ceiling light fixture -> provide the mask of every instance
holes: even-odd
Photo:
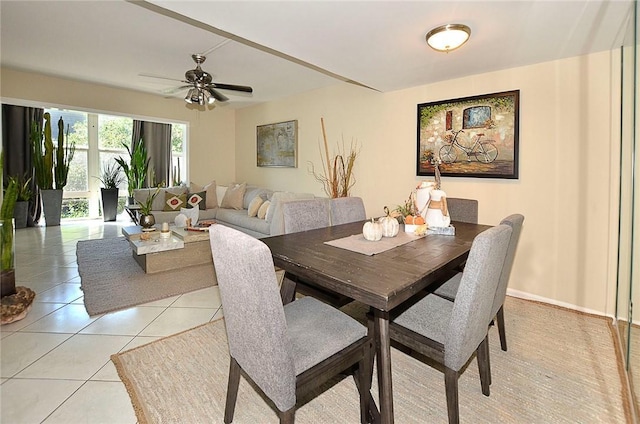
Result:
[[[449,53],[448,52],[456,49],[463,45],[470,37],[471,31],[468,26],[461,24],[448,24],[433,29],[426,34],[426,40],[429,46],[435,50]]]
[[[210,90],[204,89],[199,87],[195,87],[190,89],[184,99],[186,103],[193,104],[197,104],[201,106],[207,104],[211,105],[216,101],[212,94]]]

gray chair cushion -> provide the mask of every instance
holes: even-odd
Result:
[[[429,338],[444,345],[446,333],[451,319],[451,314],[453,307],[453,303],[443,298],[433,294],[429,294],[393,320],[393,322],[406,328],[416,333]]]
[[[330,199],[331,215],[331,225],[339,225],[347,223],[361,221],[366,219],[366,214],[363,201],[360,197],[344,197],[340,198],[334,198]]]
[[[326,227],[330,226],[329,199],[325,198],[310,199],[289,201],[282,204],[282,208],[284,224],[284,231],[286,234]]]
[[[451,220],[456,221],[470,223],[478,223],[478,201],[473,199],[453,198],[447,198],[447,206]]]
[[[287,304],[284,308],[290,342],[292,347],[296,376],[327,358],[367,335],[367,328],[344,313],[312,297],[304,297]]]
[[[454,300],[458,290],[460,282],[462,278],[462,272],[458,273],[448,280],[435,290],[432,292],[450,301]]]

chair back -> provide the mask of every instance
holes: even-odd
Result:
[[[212,255],[223,307],[230,354],[250,377],[275,404],[282,412],[292,408],[296,402],[296,377],[293,356],[289,342],[284,310],[278,289],[272,256],[268,247],[261,241],[234,229],[218,224],[210,226],[210,240]]]
[[[331,217],[331,224],[332,226],[344,224],[352,222],[362,221],[366,219],[366,214],[364,204],[362,198],[358,197],[343,197],[339,198],[334,198],[330,199]]]
[[[330,226],[329,198],[315,198],[309,199],[284,202],[282,206],[284,225],[284,230],[285,234],[321,228]]]
[[[495,316],[504,302],[515,255],[516,250],[520,235],[524,219],[524,216],[520,214],[512,214],[502,220],[500,224],[509,225],[512,229],[512,231],[504,264],[495,296],[492,308],[491,319]]]
[[[447,205],[450,217],[452,221],[455,221],[478,224],[478,201],[474,199],[452,198],[447,198]]]
[[[499,225],[483,232],[474,239],[461,280],[459,289],[454,302],[449,327],[445,336],[445,346],[444,365],[456,371],[460,370],[487,335],[487,324],[490,319],[491,309],[504,263],[511,234],[511,227],[507,225]]]

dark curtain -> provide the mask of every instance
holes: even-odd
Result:
[[[134,119],[133,124],[132,147],[141,140],[147,150],[148,157],[150,158],[149,171],[147,178],[147,186],[155,186],[164,182],[168,187],[171,183],[170,175],[171,163],[171,124],[165,124],[135,120]]]
[[[31,123],[35,120],[42,127],[44,109],[2,104],[2,145],[4,154],[3,181],[7,181],[8,176],[23,177],[31,178],[31,189],[34,194],[29,203],[29,213],[27,225],[34,226],[40,220],[41,212],[40,193],[37,189],[32,161],[32,154],[30,141]]]

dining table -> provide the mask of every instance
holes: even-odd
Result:
[[[362,233],[365,220],[346,224],[269,237],[260,239],[270,248],[275,266],[284,270],[291,278],[285,278],[281,290],[292,294],[294,281],[299,280],[356,301],[368,306],[373,315],[379,396],[379,422],[394,423],[390,335],[389,330],[390,312],[420,297],[430,285],[436,285],[455,273],[467,258],[474,238],[491,226],[452,221],[455,235],[431,234],[420,236],[401,234],[404,239],[402,243],[372,254],[370,247],[375,251],[380,242],[364,240]],[[338,247],[342,243],[355,249]],[[363,246],[365,253],[358,251],[358,245]],[[401,224],[400,231],[405,230]]]

